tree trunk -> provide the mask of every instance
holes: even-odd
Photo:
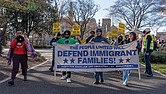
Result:
[[[2,35],[2,45],[5,46],[6,46],[7,42],[6,43],[7,39],[7,36],[5,35],[7,27],[7,23],[3,26]]]

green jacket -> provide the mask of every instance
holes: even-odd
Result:
[[[77,41],[75,39],[71,38],[65,39],[66,38],[62,38],[60,39],[55,43],[64,44],[76,44]]]

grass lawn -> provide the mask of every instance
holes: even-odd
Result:
[[[166,64],[151,64],[152,68],[153,69],[161,73],[166,75]],[[142,61],[141,64],[145,65],[144,61],[143,63]]]
[[[160,72],[161,73],[166,75],[166,51],[155,51],[152,53],[151,60],[152,68],[155,70]],[[141,63],[145,65],[144,61],[143,63],[144,55],[142,54],[140,54],[139,57]]]
[[[161,73],[166,75],[166,64],[152,64],[152,68],[155,70],[159,71]]]

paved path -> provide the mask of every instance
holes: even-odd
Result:
[[[136,70],[132,70],[128,87],[122,85],[122,74],[119,74],[115,72],[108,72],[104,73],[105,78],[105,82],[103,84],[95,85],[92,83],[94,82],[93,73],[82,73],[76,72],[72,73],[72,83],[68,83],[64,80],[60,80],[60,72],[57,72],[57,75],[56,80],[52,72],[48,71],[49,66],[50,68],[51,58],[51,50],[39,50],[37,51],[41,52],[48,60],[49,61],[42,65],[30,70],[28,73],[28,81],[24,82],[23,80],[22,82],[22,75],[18,76],[15,82],[15,86],[8,86],[7,82],[0,84],[0,94],[166,94],[166,88],[165,90],[166,82],[166,77],[164,77],[156,73],[155,73],[153,78],[149,78],[143,73],[144,69],[145,68],[141,68],[141,73],[142,79],[140,80],[138,79],[138,75]]]

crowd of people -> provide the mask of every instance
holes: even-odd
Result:
[[[146,65],[146,69],[145,73],[147,74],[147,77],[153,77],[153,73],[151,67],[150,58],[152,53],[154,49],[154,44],[153,37],[150,33],[150,29],[145,29],[143,33],[144,33],[144,37],[141,41],[137,39],[137,34],[134,32],[130,32],[130,34],[125,36],[125,39],[122,38],[124,37],[120,35],[117,39],[118,40],[112,40],[112,42],[109,42],[103,35],[102,29],[97,29],[96,32],[91,30],[90,35],[86,40],[86,43],[90,43],[93,44],[99,42],[114,45],[121,45],[133,42],[133,41],[137,41],[138,43],[137,47],[138,51],[139,52],[143,52]],[[8,62],[10,65],[12,61],[13,62],[13,66],[12,70],[11,79],[8,83],[10,85],[14,85],[14,80],[19,69],[19,63],[21,63],[22,74],[24,77],[23,81],[27,81],[27,67],[28,69],[27,58],[30,51],[30,56],[34,58],[34,49],[30,42],[28,40],[25,33],[23,36],[22,31],[17,31],[16,34],[16,36],[12,42],[10,46],[10,48],[8,56]],[[67,30],[62,34],[61,33],[57,33],[56,37],[55,37],[50,41],[50,45],[53,46],[52,61],[51,65],[49,69],[52,73],[54,70],[54,65],[55,61],[54,58],[55,54],[54,53],[55,49],[54,45],[57,43],[58,44],[74,44],[81,43],[78,39],[74,37],[73,39],[71,36],[71,31]],[[99,84],[104,82],[104,79],[103,72],[95,72],[95,80],[94,84]],[[127,86],[128,86],[129,77],[130,73],[130,70],[124,70],[120,73],[123,73],[123,84]],[[69,71],[63,71],[62,73],[61,80],[65,80],[64,79],[69,83],[71,82],[71,72]]]
[[[91,43],[93,44],[97,42],[105,43],[113,45],[121,45],[129,43],[135,41],[137,41],[138,44],[136,48],[138,49],[138,53],[140,53],[142,49],[142,51],[144,54],[146,65],[146,69],[145,73],[147,74],[147,77],[153,77],[153,75],[151,67],[150,58],[151,54],[153,51],[154,46],[153,41],[153,37],[150,33],[150,29],[145,29],[143,33],[144,33],[144,37],[143,40],[139,40],[136,33],[134,32],[130,32],[130,34],[125,36],[125,38],[124,40],[122,35],[119,35],[117,39],[118,40],[112,40],[112,42],[109,42],[102,34],[102,29],[97,29],[95,33],[95,31],[91,31],[90,34],[90,36],[86,39],[86,43]],[[75,39],[70,37],[71,32],[67,30],[66,30],[63,35],[63,36],[61,35],[60,37],[64,37],[62,38],[57,40],[54,38],[51,40],[50,45],[53,45],[53,41],[54,39],[56,43],[65,44],[74,44],[78,43],[78,40]],[[94,78],[95,76],[95,80],[94,84],[99,84],[104,82],[103,72],[95,72]],[[123,72],[119,71],[122,73],[123,73],[123,84],[127,86],[128,86],[128,82],[130,73],[130,70],[124,70]],[[61,80],[62,80],[66,79],[69,84],[71,81],[71,72],[62,72]],[[52,64],[49,70],[52,71],[54,71],[53,68],[55,62],[54,61],[54,57],[52,63]],[[58,38],[60,34],[59,32],[57,35]],[[53,58],[54,56],[54,50],[53,52]]]

